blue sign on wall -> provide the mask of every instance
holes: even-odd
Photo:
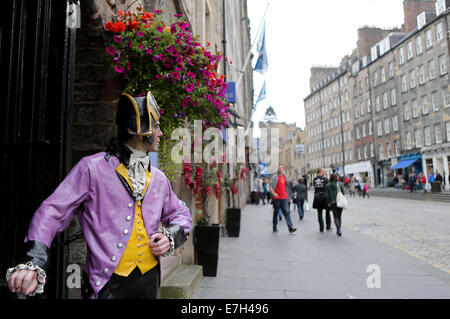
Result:
[[[236,103],[236,82],[227,82],[228,86],[225,95],[225,97],[228,99],[229,103]]]

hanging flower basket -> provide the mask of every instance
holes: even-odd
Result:
[[[141,6],[135,12],[127,12],[119,11],[117,16],[104,25],[108,35],[105,39],[106,43],[106,55],[114,70],[125,82],[125,92],[133,96],[144,96],[147,91],[151,90],[160,107],[162,115],[160,122],[160,126],[165,138],[161,139],[160,156],[164,158],[162,169],[170,179],[177,173],[181,172],[181,164],[177,166],[170,159],[171,146],[170,141],[170,133],[175,129],[195,120],[202,120],[204,128],[215,127],[219,129],[226,127],[229,116],[229,104],[225,96],[227,85],[224,76],[217,76],[217,69],[222,57],[231,63],[227,58],[218,53],[213,54],[200,43],[198,36],[194,37],[189,28],[189,24],[181,14],[175,15],[173,20],[168,24],[162,20],[162,11],[144,12]]]

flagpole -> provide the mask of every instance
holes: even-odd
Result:
[[[241,73],[236,85],[237,88],[242,78],[248,63],[254,46],[257,42],[258,36],[260,32],[265,19],[266,14],[268,10],[269,6],[270,3],[268,2],[262,19],[257,33],[255,37],[255,39],[248,54],[244,65],[240,72]]]

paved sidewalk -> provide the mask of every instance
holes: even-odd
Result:
[[[217,277],[204,277],[195,298],[200,299],[283,299],[292,298],[296,299],[327,298],[371,298],[450,298],[450,276],[416,259],[357,232],[352,231],[344,227],[342,237],[336,237],[334,224],[332,231],[318,232],[317,213],[307,212],[305,217],[301,222],[296,213],[291,212],[291,217],[298,230],[290,235],[284,220],[278,224],[279,233],[272,233],[272,205],[247,205],[242,212],[240,238],[221,237],[220,242],[218,273]],[[373,272],[367,273],[367,267],[372,264],[379,265],[381,282],[381,288],[368,288],[367,279]],[[346,212],[342,213],[344,220]]]

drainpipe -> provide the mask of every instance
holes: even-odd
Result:
[[[223,47],[223,53],[226,58],[226,55],[226,14],[226,0],[224,0],[222,1],[223,11],[223,41],[222,39]],[[225,80],[227,81],[228,79],[226,78],[227,74],[226,61],[224,58],[223,63],[223,68],[224,68],[223,73],[225,76]]]
[[[343,126],[343,122],[342,107],[341,95],[340,80],[341,76],[344,75],[345,77],[346,72],[345,72],[338,77],[338,98],[340,103],[339,104],[339,110],[340,114],[339,115],[341,130],[341,139],[342,151],[343,167],[342,165],[344,180],[345,178],[345,163],[346,159],[345,152],[344,137]]]
[[[373,143],[374,157],[373,174],[374,186],[376,189],[377,183],[377,171],[378,153],[376,142],[376,137],[377,131],[376,124],[374,121],[374,117],[373,115],[376,111],[376,109],[371,109],[370,120],[371,118],[372,126],[372,137]],[[371,108],[372,106],[372,89],[370,78],[370,65],[368,65],[367,68],[369,91],[369,98],[371,102]],[[376,108],[376,103],[373,103],[373,104]]]

